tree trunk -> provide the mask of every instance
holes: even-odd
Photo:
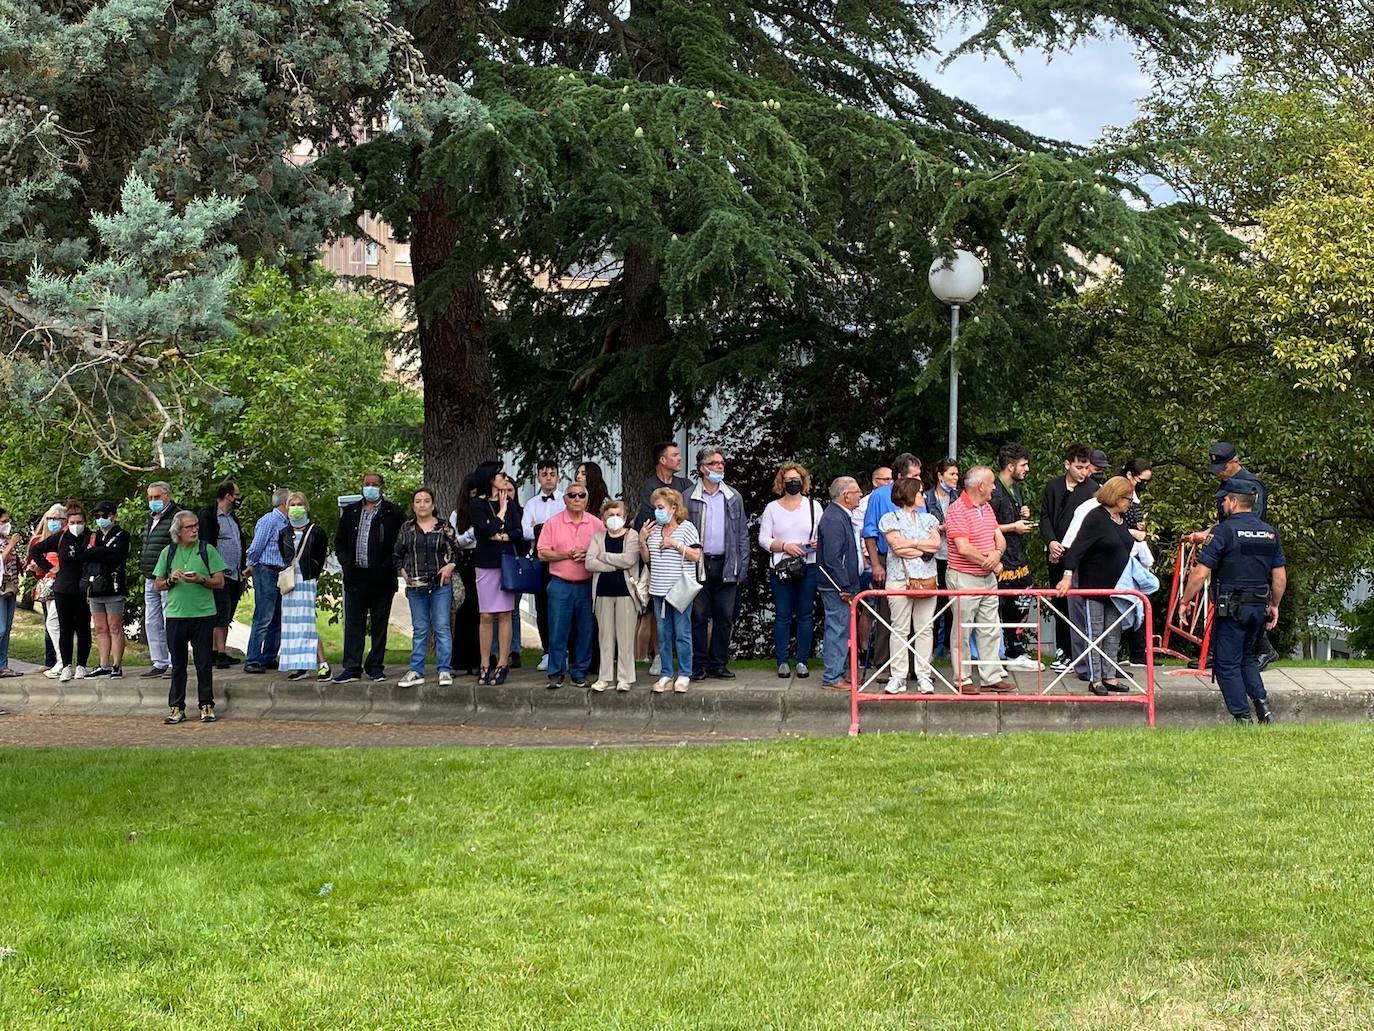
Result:
[[[424,194],[413,221],[411,255],[416,284],[420,370],[424,394],[423,440],[425,473],[428,485],[436,491],[438,511],[446,514],[455,507],[462,479],[482,461],[499,457],[487,328],[488,305],[481,280],[475,273],[444,294],[437,292],[433,281],[460,243],[461,226],[450,217],[442,186],[435,186]]]
[[[672,438],[674,434],[666,372],[670,356],[671,329],[660,284],[661,269],[641,243],[627,245],[620,285],[622,306],[619,327],[619,348],[627,352],[639,352],[647,387],[636,400],[624,408],[621,419],[621,471],[627,497],[632,498],[639,485],[652,473],[654,466],[652,447],[654,443]]]

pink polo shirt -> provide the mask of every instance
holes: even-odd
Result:
[[[975,506],[966,492],[950,505],[946,517],[946,533],[949,544],[948,553],[949,568],[974,575],[986,575],[986,571],[964,558],[958,551],[954,541],[961,537],[966,538],[974,549],[986,553],[994,548],[997,518],[989,504]]]
[[[587,549],[593,536],[606,528],[600,519],[585,512],[580,522],[574,524],[565,509],[552,516],[543,524],[536,548],[563,551],[575,549]],[[580,582],[589,580],[592,575],[587,569],[584,561],[565,559],[549,563],[551,574],[567,581]]]

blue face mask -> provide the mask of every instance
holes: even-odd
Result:
[[[50,532],[56,533],[62,530],[64,524],[62,520],[58,519],[49,519],[47,522],[47,526]]]
[[[161,513],[165,507],[165,502],[160,499],[154,499],[149,502],[149,508],[152,513],[157,514]]]
[[[672,514],[669,510],[655,508],[654,513],[654,519],[661,525],[665,525],[671,521]]]
[[[101,530],[107,530],[112,524],[112,519],[107,517],[97,517],[96,523]]]
[[[724,474],[716,471],[707,472],[707,480],[714,484],[720,484],[724,479]]]
[[[373,485],[367,485],[362,488],[362,494],[366,501],[373,502],[379,500],[381,493],[380,487]]]

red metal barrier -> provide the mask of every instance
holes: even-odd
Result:
[[[1184,540],[1179,544],[1166,614],[1166,627],[1158,646],[1152,645],[1151,651],[1188,661],[1190,657],[1171,646],[1175,637],[1200,647],[1196,668],[1186,667],[1169,671],[1169,675],[1210,677],[1210,642],[1213,626],[1213,614],[1208,591],[1204,588],[1195,599],[1185,606],[1182,602],[1182,593],[1191,572],[1197,562],[1201,549],[1200,545]]]
[[[851,719],[850,736],[860,733],[860,703],[913,702],[933,703],[968,702],[1126,704],[1144,707],[1148,726],[1155,726],[1155,670],[1153,649],[1147,649],[1144,684],[1117,662],[1117,656],[1105,656],[1100,649],[1101,640],[1124,618],[1124,614],[1091,639],[1054,605],[1070,596],[1092,598],[1133,597],[1142,603],[1147,641],[1153,641],[1153,620],[1148,597],[1136,590],[1072,589],[1066,596],[1049,589],[993,590],[874,590],[860,592],[851,598],[849,663],[850,667]],[[1035,623],[998,625],[1039,626],[1045,609],[1064,617],[1078,638],[1118,671],[1120,679],[1130,683],[1130,693],[1101,695],[1086,693],[1051,693],[1064,679],[1076,677],[1072,668],[1056,674],[1042,666],[1036,674],[1035,692],[1020,693],[1020,686],[1013,692],[961,694],[962,666],[973,664],[954,655],[953,683],[932,667],[932,679],[938,678],[947,690],[928,694],[913,693],[891,694],[866,689],[881,677],[891,658],[861,683],[859,673],[858,607],[863,604],[877,621],[876,602],[866,603],[866,599],[878,599],[887,596],[946,599],[931,618],[934,624],[958,597],[1032,597],[1035,602]],[[955,627],[960,640],[967,642],[970,624]],[[991,661],[980,655],[978,662],[1002,664],[995,655]],[[912,648],[915,636],[914,627],[906,647]],[[1015,680],[1015,673],[1009,669],[1007,674]],[[1046,684],[1046,672],[1053,676]]]

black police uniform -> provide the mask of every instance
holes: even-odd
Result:
[[[1227,518],[1224,511],[1223,502],[1227,494],[1236,492],[1231,489],[1232,484],[1248,483],[1253,485],[1255,501],[1252,513],[1261,521],[1267,520],[1267,502],[1268,492],[1266,487],[1253,473],[1242,467],[1235,475],[1222,483],[1215,492],[1216,512],[1217,523],[1223,522]]]
[[[1250,720],[1249,698],[1263,722],[1269,719],[1268,701],[1255,654],[1256,643],[1264,633],[1270,596],[1270,571],[1286,564],[1278,532],[1251,512],[1238,511],[1218,525],[1198,560],[1211,569],[1216,598],[1216,617],[1213,624],[1212,651],[1215,676],[1228,708],[1237,720]],[[1250,493],[1243,487],[1232,482],[1234,493]]]

